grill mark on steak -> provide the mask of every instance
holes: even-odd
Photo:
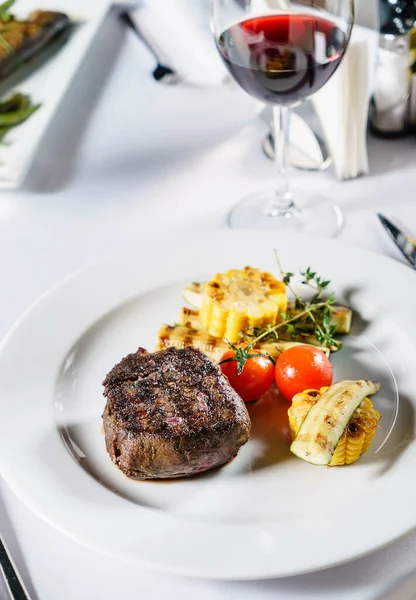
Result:
[[[228,402],[229,385],[225,378],[219,376],[218,367],[200,352],[192,348],[181,351],[170,347],[165,353],[161,352],[150,355],[141,348],[137,354],[129,355],[111,371],[104,381],[106,397],[111,390],[113,412],[124,422],[129,433],[154,432],[169,435],[169,428],[166,428],[166,418],[178,417],[185,418],[190,432],[194,429],[198,431],[206,425],[226,428],[228,420],[237,414],[237,407]],[[194,410],[197,393],[203,393],[206,397],[207,412]],[[137,410],[141,412],[139,419],[136,411],[131,411],[131,403],[125,400],[135,401]],[[145,362],[137,361],[137,357],[153,356]]]
[[[217,364],[195,348],[178,349],[172,348],[151,354],[140,348],[136,354],[130,354],[111,370],[103,382],[107,404],[104,413],[104,425],[107,449],[113,460],[127,475],[142,478],[176,477],[195,474],[228,462],[248,439],[250,422],[246,407],[241,399],[231,387]]]

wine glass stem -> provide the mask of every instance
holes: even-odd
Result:
[[[284,106],[273,106],[273,123],[274,135],[275,155],[279,176],[278,186],[273,200],[268,207],[266,212],[270,216],[290,216],[291,210],[295,206],[290,188],[288,171],[289,163],[290,140],[289,136],[290,126],[291,108]]]

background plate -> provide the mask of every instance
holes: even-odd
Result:
[[[0,97],[15,90],[30,95],[34,104],[42,104],[40,109],[26,122],[12,130],[7,136],[6,140],[10,146],[0,146],[0,188],[15,188],[22,184],[44,135],[85,56],[97,34],[110,5],[110,1],[103,0],[99,8],[93,3],[83,0],[50,0],[46,3],[33,0],[18,0],[12,10],[20,18],[24,18],[33,10],[39,9],[66,12],[75,23],[74,29],[69,39],[50,59],[37,69],[33,71],[33,65],[38,63],[39,59],[35,58],[29,66],[24,66],[0,85]],[[42,54],[43,58],[49,54],[49,50]]]

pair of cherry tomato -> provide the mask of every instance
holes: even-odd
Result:
[[[319,389],[324,386],[331,386],[333,375],[332,366],[325,354],[316,348],[309,346],[297,346],[287,350],[280,355],[275,366],[267,356],[249,356],[257,353],[254,349],[250,350],[248,358],[240,374],[238,374],[236,361],[222,362],[235,356],[235,352],[231,349],[225,353],[220,362],[222,371],[228,378],[232,386],[246,403],[257,399],[267,391],[274,381],[283,396],[290,402],[295,395],[308,389]]]

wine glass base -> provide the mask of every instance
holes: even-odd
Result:
[[[295,193],[296,204],[284,209],[275,208],[276,191],[267,191],[252,195],[238,203],[229,214],[228,221],[230,228],[264,228],[287,232],[298,232],[309,233],[329,237],[336,236],[341,231],[344,219],[341,209],[329,199],[322,196],[303,193]]]

